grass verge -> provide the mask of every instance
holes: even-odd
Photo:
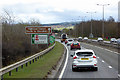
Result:
[[[32,64],[28,64],[28,67],[27,67],[24,65],[22,70],[20,66],[18,69],[18,72],[17,72],[14,70],[13,69],[12,74],[10,77],[8,73],[4,74],[3,77],[4,78],[43,78],[48,74],[49,70],[51,70],[53,66],[57,64],[57,63],[64,51],[64,46],[58,42],[56,42],[56,44],[54,48],[49,52],[42,57],[43,58],[38,59],[33,63],[32,61]]]

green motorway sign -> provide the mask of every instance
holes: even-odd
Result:
[[[54,44],[55,38],[54,36],[50,36],[50,41],[51,45],[53,42]]]

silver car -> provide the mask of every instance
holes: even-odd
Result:
[[[120,45],[120,38],[117,39],[117,44]]]
[[[110,41],[112,43],[117,42],[117,39],[115,38],[111,38]]]
[[[85,49],[87,50],[79,50],[75,51],[73,55],[70,55],[73,57],[72,70],[72,71],[76,71],[78,69],[90,69],[96,71],[98,70],[97,63],[97,61],[96,56],[93,50],[89,50]]]
[[[82,37],[80,37],[79,36],[78,41],[82,41]]]
[[[67,46],[71,45],[74,41],[73,39],[68,39],[64,42],[68,45]],[[66,42],[67,40],[67,44]]]
[[[103,40],[104,39],[100,37],[96,40],[99,42],[102,42]]]
[[[88,39],[88,37],[84,37],[83,40],[87,41]]]

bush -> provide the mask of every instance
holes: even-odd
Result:
[[[30,24],[25,24],[23,23],[19,24],[21,23],[17,24],[13,24],[3,23],[2,26],[2,56],[3,60],[2,58],[3,67],[11,64],[15,62],[25,58],[26,57],[30,56],[36,53],[37,52],[38,52],[48,47],[46,46],[48,45],[38,45],[40,46],[36,45],[32,45],[31,42],[31,35],[29,34],[25,34],[25,26],[28,25],[32,25]]]

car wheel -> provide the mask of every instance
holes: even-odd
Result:
[[[96,67],[95,66],[94,71],[98,71],[98,67]]]
[[[78,69],[72,67],[72,71],[74,72]]]
[[[71,49],[72,51],[72,48]]]

